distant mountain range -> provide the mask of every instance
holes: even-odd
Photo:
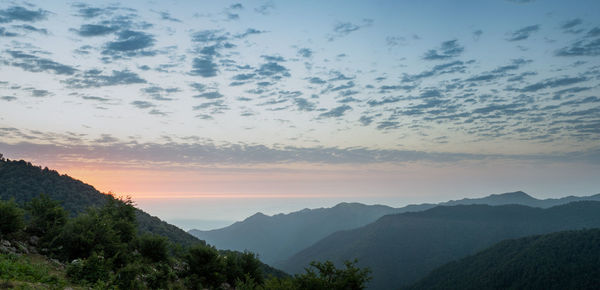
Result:
[[[358,259],[360,267],[369,267],[373,272],[373,279],[368,286],[373,289],[397,289],[415,282],[437,267],[453,260],[473,254],[502,240],[557,231],[600,227],[600,201],[580,201],[544,209],[518,205],[504,205],[500,206],[478,205],[439,206],[425,211],[388,215],[366,226],[352,230],[336,232],[294,255],[279,266],[288,273],[297,273],[303,270],[302,265],[314,260],[330,260],[340,265],[344,260]]]
[[[585,230],[560,232],[503,241],[474,255],[447,264],[433,271],[423,279],[407,289],[580,289],[598,289],[600,282],[600,229]]]
[[[208,231],[190,230],[189,233],[222,249],[229,249],[242,251],[247,250],[258,253],[262,261],[272,264],[284,260],[300,250],[305,248],[336,231],[356,228],[372,222],[384,215],[399,212],[399,209],[380,205],[367,205],[356,203],[341,203],[332,208],[306,209],[288,214],[281,214],[270,216],[258,213],[242,221],[221,229]]]
[[[341,203],[331,208],[306,209],[288,214],[279,214],[271,216],[258,213],[240,222],[235,223],[227,227],[210,231],[190,230],[189,233],[221,249],[246,250],[258,253],[263,261],[272,265],[276,265],[331,234],[339,231],[353,229],[369,224],[386,215],[427,210],[440,205],[481,204],[495,205],[518,204],[544,208],[581,200],[600,200],[600,194],[586,197],[577,197],[571,196],[558,199],[536,199],[521,191],[501,194],[495,194],[482,198],[464,199],[436,204],[428,204],[410,205],[400,208],[378,205],[366,205],[358,203]]]

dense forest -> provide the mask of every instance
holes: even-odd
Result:
[[[567,231],[503,241],[479,253],[445,265],[433,271],[425,278],[413,285],[408,289],[597,289],[600,285],[600,229],[587,229],[589,230]]]

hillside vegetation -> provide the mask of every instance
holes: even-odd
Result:
[[[98,207],[115,198],[108,194],[101,193],[92,186],[65,175],[61,175],[56,171],[35,166],[28,162],[22,160],[18,161],[13,161],[5,159],[0,159],[0,199],[7,200],[12,198],[19,204],[23,204],[42,194],[46,195],[51,199],[59,201],[60,205],[68,212],[70,216],[75,216],[91,207]],[[167,237],[171,241],[181,245],[190,246],[201,241],[182,230],[157,218],[150,215],[143,211],[136,208],[137,225],[139,233],[152,233]]]
[[[491,247],[476,254],[448,264],[434,270],[426,277],[407,289],[598,289],[600,282],[600,229],[588,229],[590,230],[567,231],[503,241]]]

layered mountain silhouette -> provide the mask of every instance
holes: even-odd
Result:
[[[398,213],[422,211],[442,205],[477,204],[499,205],[518,204],[544,208],[579,200],[600,200],[600,194],[586,197],[576,197],[572,196],[558,199],[536,199],[521,191],[501,194],[495,194],[482,198],[464,199],[436,204],[427,204],[411,205],[400,208],[395,208],[379,205],[366,205],[358,203],[341,203],[331,208],[307,209],[287,214],[281,214],[270,216],[259,213],[225,228],[207,231],[190,230],[189,233],[221,249],[246,250],[258,253],[262,260],[273,265],[277,265],[298,252],[335,232],[357,228],[373,222],[385,215]]]
[[[373,272],[373,279],[369,286],[373,289],[396,289],[402,286],[406,286],[422,278],[432,270],[448,262],[473,254],[502,240],[566,230],[600,227],[600,201],[580,201],[544,209],[518,205],[504,205],[500,206],[478,205],[439,206],[422,212],[413,212],[384,216],[375,222],[363,227],[351,230],[337,232],[298,253],[279,265],[282,269],[291,273],[297,273],[303,270],[302,265],[314,260],[330,260],[337,264],[357,258],[361,267],[369,267]]]
[[[306,209],[288,214],[281,214],[270,216],[258,213],[242,221],[221,229],[208,231],[190,230],[189,233],[219,248],[243,251],[247,250],[258,253],[262,261],[272,264],[284,260],[300,250],[305,248],[336,231],[360,227],[372,222],[384,215],[399,212],[399,210],[391,207],[379,205],[367,205],[356,203],[341,203],[331,208]]]
[[[436,269],[408,289],[597,289],[600,284],[600,229],[590,229],[577,231],[568,231],[508,240],[499,243],[476,254],[448,264]]]

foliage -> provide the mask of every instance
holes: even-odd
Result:
[[[455,289],[596,289],[600,283],[600,229],[587,229],[589,230],[567,231],[503,241],[491,247],[476,254],[445,265],[433,271],[425,278],[413,285],[411,289],[448,289],[450,284]]]
[[[48,247],[59,233],[61,232],[67,220],[67,212],[62,208],[58,202],[50,199],[47,195],[43,194],[34,198],[26,204],[26,208],[29,219],[27,227],[28,232],[41,238],[41,246]]]
[[[19,208],[13,199],[8,201],[4,201],[0,200],[0,237],[5,236],[11,234],[20,230],[24,227],[24,219],[23,221],[24,211],[20,208]]]
[[[56,275],[52,274],[52,269],[47,265],[33,262],[30,258],[13,254],[0,254],[0,279],[7,280],[13,280],[29,282],[37,282],[55,286],[58,287],[66,285],[67,282],[62,278]]]
[[[345,269],[337,269],[331,261],[327,261],[322,263],[314,261],[310,263],[311,268],[306,268],[306,273],[295,276],[296,283],[299,289],[310,289],[321,290],[334,289],[363,289],[366,287],[366,283],[370,280],[370,270],[358,268],[354,265],[358,262],[355,260],[354,262],[346,261],[345,264]]]
[[[192,289],[201,289],[205,287],[215,288],[221,285],[225,280],[225,265],[217,250],[213,247],[201,245],[197,245],[190,248],[185,258],[188,266],[187,271],[187,285]]]
[[[168,257],[168,243],[167,239],[161,236],[155,235],[145,234],[140,237],[138,243],[139,250],[142,256],[147,258],[153,262],[160,262],[167,261]]]

